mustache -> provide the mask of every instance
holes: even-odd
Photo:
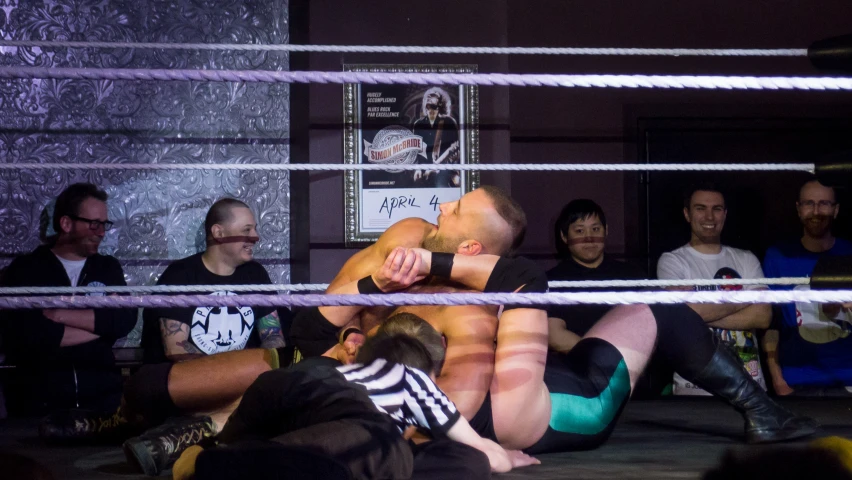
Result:
[[[236,243],[250,243],[255,244],[259,241],[259,237],[255,236],[228,236],[224,237],[218,238],[213,238],[214,243],[221,245],[223,244]]]
[[[582,237],[577,238],[569,239],[566,243],[571,246],[581,244],[595,243],[604,244],[605,242],[605,237],[601,236],[588,236]]]

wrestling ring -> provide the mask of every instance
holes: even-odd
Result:
[[[610,305],[694,303],[851,303],[852,297],[848,276],[673,281],[669,280],[550,281],[550,289],[582,289],[595,291],[523,294],[499,293],[345,295],[321,295],[327,284],[225,285],[96,287],[26,287],[0,288],[0,309],[59,308],[119,308],[257,305],[269,307],[443,305],[500,305],[508,303],[532,306],[598,304]],[[559,75],[479,73],[445,74],[306,71],[283,72],[236,70],[57,68],[0,66],[0,79],[66,79],[292,83],[458,85],[567,88],[668,89],[852,91],[852,78],[830,76],[790,77],[649,75]],[[740,429],[738,417],[723,406],[682,399],[631,403],[619,426],[605,446],[595,451],[542,455],[543,465],[514,471],[499,478],[563,478],[569,468],[574,478],[692,478],[713,463],[723,450],[733,445]],[[581,55],[751,57],[768,56],[809,57],[816,63],[836,64],[838,60],[813,49],[637,49],[347,46],[319,45],[256,45],[24,41],[0,40],[0,47],[35,48],[112,48],[311,52],[426,53],[505,55]],[[832,181],[850,178],[850,164],[533,164],[393,165],[398,170],[505,171],[716,171],[807,172]],[[67,465],[66,478],[110,478],[134,475],[120,467],[119,453],[104,448],[84,447],[48,453],[27,439],[31,425],[24,421],[10,420],[0,435],[0,446],[12,446],[15,451],[55,458],[55,463]],[[389,170],[389,166],[364,164],[140,164],[32,163],[0,163],[0,170],[215,170],[260,171],[362,171]],[[852,436],[852,415],[846,401],[828,401],[818,404],[797,400],[791,406],[819,419],[828,435]],[[666,291],[665,287],[730,286],[809,286],[815,289],[775,290]],[[199,294],[213,289],[252,293],[244,295],[214,296]],[[848,48],[844,62],[851,62]],[[613,288],[633,290],[609,292]]]

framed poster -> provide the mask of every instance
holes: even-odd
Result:
[[[478,129],[478,88],[474,86],[344,84],[344,162],[351,164],[456,164],[479,163]],[[345,207],[346,245],[353,246],[374,241],[391,225],[404,218],[417,217],[435,223],[439,213],[438,204],[455,200],[479,185],[479,172],[420,170],[395,170],[379,171],[346,171],[345,176]],[[381,72],[476,73],[475,65],[344,65],[344,71]]]

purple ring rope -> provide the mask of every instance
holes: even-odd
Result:
[[[774,90],[852,90],[852,78],[834,77],[677,76],[651,75],[559,75],[551,74],[453,73],[351,72],[234,70],[148,69],[26,67],[17,66],[13,67],[0,67],[0,78],[81,79],[191,81],[340,84],[349,83],[386,84],[513,86],[585,87],[590,88],[628,88]]]
[[[795,290],[789,291],[750,290],[746,291],[709,291],[687,292],[667,291],[645,292],[582,292],[560,293],[479,293],[437,294],[341,295],[308,294],[304,295],[266,295],[256,294],[225,296],[200,295],[146,296],[40,296],[0,297],[0,308],[9,309],[42,308],[115,308],[225,306],[236,307],[250,305],[259,307],[296,306],[300,307],[323,306],[475,305],[492,305],[517,304],[533,306],[544,305],[605,304],[610,305],[629,304],[722,303],[783,303],[794,302],[821,303],[837,303],[852,302],[852,291],[838,290]]]

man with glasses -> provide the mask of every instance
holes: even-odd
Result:
[[[770,375],[775,391],[780,395],[852,396],[852,311],[852,305],[793,303],[780,305],[776,308],[772,328],[766,332],[764,343]],[[768,250],[764,262],[764,271],[767,277],[797,277],[810,276],[817,261],[823,256],[852,255],[852,242],[834,237],[830,229],[840,210],[833,188],[824,186],[813,178],[801,187],[797,204],[798,216],[803,226],[803,236],[798,240],[773,247]],[[795,289],[807,289],[809,286],[796,286]],[[776,289],[791,289],[779,285]]]
[[[137,311],[129,309],[33,309],[4,312],[0,324],[10,363],[17,366],[17,381],[8,390],[11,407],[21,413],[40,413],[59,408],[115,409],[118,405],[122,390],[122,377],[116,369],[112,348],[116,340],[127,335],[136,323]],[[15,259],[4,274],[2,284],[7,287],[34,286],[42,287],[99,286],[126,286],[122,266],[114,257],[98,254],[98,248],[105,235],[113,226],[107,215],[107,194],[91,183],[79,183],[70,186],[59,195],[56,201],[52,222],[55,233],[47,244]]]

